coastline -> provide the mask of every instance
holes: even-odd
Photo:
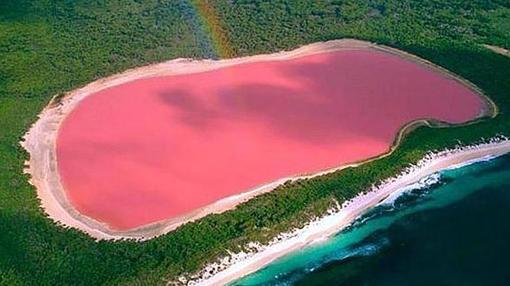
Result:
[[[397,147],[400,141],[409,130],[421,124],[431,125],[431,121],[422,119],[410,123],[402,127],[396,137],[395,141],[388,151],[376,157],[326,170],[318,173],[293,176],[281,179],[215,202],[185,215],[150,224],[134,229],[123,231],[110,229],[106,224],[86,216],[75,209],[68,199],[59,177],[56,156],[56,141],[60,125],[69,113],[86,97],[104,89],[138,79],[163,76],[196,73],[209,71],[234,65],[255,62],[288,60],[294,58],[320,53],[353,49],[371,49],[392,54],[434,70],[447,77],[459,82],[472,90],[486,102],[486,109],[482,110],[480,116],[465,124],[472,124],[484,116],[496,116],[497,108],[492,101],[488,98],[475,86],[469,82],[454,75],[446,70],[418,57],[399,50],[369,42],[347,39],[325,42],[314,43],[294,50],[264,55],[258,55],[232,59],[220,60],[200,60],[178,59],[134,69],[93,82],[81,88],[70,92],[60,99],[51,102],[40,115],[38,120],[26,134],[21,145],[30,153],[30,160],[27,162],[25,172],[31,175],[30,183],[35,186],[43,209],[51,219],[64,226],[76,228],[88,234],[96,239],[132,239],[145,240],[164,234],[175,229],[181,225],[201,218],[209,214],[224,212],[256,196],[270,191],[289,180],[304,179],[318,176],[387,156]]]
[[[200,273],[186,277],[182,277],[174,284],[179,285],[179,283],[190,285],[225,285],[259,270],[273,261],[287,254],[323,240],[337,233],[347,226],[366,211],[400,190],[419,181],[423,178],[443,170],[460,167],[490,158],[492,159],[510,152],[510,142],[508,138],[498,137],[483,143],[456,148],[428,154],[415,165],[408,168],[399,175],[388,179],[375,186],[367,193],[358,195],[353,199],[344,203],[338,210],[330,210],[328,214],[311,222],[305,227],[289,233],[282,234],[266,246],[255,244],[249,244],[250,253],[244,252],[233,254],[229,257],[225,257],[205,267]]]

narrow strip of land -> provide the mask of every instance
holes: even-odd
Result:
[[[360,195],[342,206],[340,210],[324,217],[293,233],[286,234],[285,238],[278,241],[238,260],[234,258],[226,261],[235,261],[232,263],[221,263],[208,266],[200,273],[192,277],[191,280],[201,285],[224,285],[256,271],[267,265],[276,259],[318,241],[328,238],[347,226],[367,210],[399,190],[439,171],[469,162],[494,158],[510,152],[510,141],[504,140],[437,153],[421,161],[417,165],[394,179],[389,181],[371,192]]]

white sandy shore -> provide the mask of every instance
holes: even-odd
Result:
[[[68,199],[59,177],[56,154],[56,141],[60,125],[66,117],[83,99],[104,89],[139,79],[163,76],[195,73],[209,71],[229,66],[253,62],[286,60],[319,53],[342,50],[364,49],[377,50],[396,55],[440,72],[445,76],[460,82],[482,96],[482,92],[472,84],[427,61],[402,51],[368,42],[348,39],[316,43],[304,46],[295,50],[269,54],[222,60],[204,60],[178,59],[134,69],[93,82],[79,89],[70,92],[58,103],[50,103],[39,116],[39,120],[35,123],[25,136],[21,144],[31,155],[25,171],[31,175],[30,182],[35,186],[43,208],[50,218],[62,225],[79,229],[97,239],[120,239],[124,238],[149,239],[168,232],[183,224],[203,217],[212,213],[219,213],[233,208],[237,205],[250,199],[257,195],[271,191],[277,186],[290,179],[307,178],[320,175],[347,167],[342,166],[315,174],[285,178],[264,185],[238,195],[226,198],[182,216],[154,223],[135,229],[124,231],[111,229],[108,225],[82,214],[75,209]],[[487,104],[481,115],[496,115],[497,109],[491,100],[485,97]],[[421,120],[403,127],[395,142],[399,142],[402,135],[410,129],[419,124],[429,124],[425,121]],[[380,156],[387,156],[393,149],[394,145],[387,153]]]
[[[442,170],[485,159],[489,157],[493,158],[510,152],[510,141],[502,136],[490,140],[486,143],[453,149],[429,154],[415,165],[407,169],[399,176],[386,180],[366,194],[360,195],[341,206],[340,210],[332,210],[325,216],[312,222],[304,228],[289,233],[283,234],[266,246],[251,244],[252,251],[248,253],[243,252],[231,255],[209,265],[199,273],[186,278],[182,277],[174,284],[201,285],[224,285],[254,272],[282,256],[311,244],[324,240],[347,226],[368,209],[376,205],[386,198],[405,187]]]

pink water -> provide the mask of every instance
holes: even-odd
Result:
[[[124,230],[185,214],[223,198],[240,193],[282,177],[314,172],[371,157],[386,152],[403,124],[422,118],[433,118],[452,123],[465,122],[477,116],[483,107],[483,102],[477,95],[454,80],[448,79],[427,68],[386,53],[370,51],[339,51],[304,57],[292,60],[245,64],[209,72],[180,76],[170,76],[134,81],[98,92],[82,101],[63,123],[57,141],[57,160],[63,184],[71,202],[81,213],[108,224],[111,228]]]

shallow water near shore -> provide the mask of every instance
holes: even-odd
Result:
[[[510,238],[510,161],[510,154],[498,158],[444,171],[428,178],[402,191],[400,196],[389,198],[356,220],[352,225],[328,240],[289,254],[255,273],[233,283],[233,285],[414,285],[506,285],[510,278],[507,259],[510,255],[510,248],[506,246]]]

